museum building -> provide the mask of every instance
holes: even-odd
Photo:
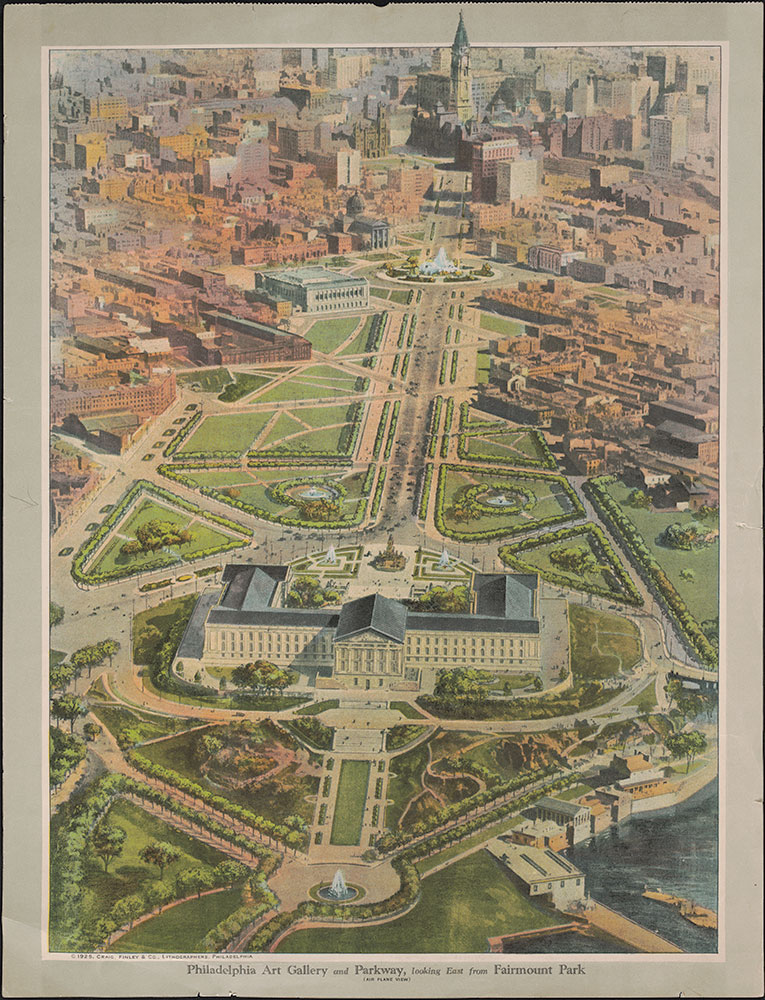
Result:
[[[256,279],[258,286],[263,288],[267,294],[289,300],[294,309],[309,313],[348,311],[364,309],[369,306],[369,282],[364,278],[338,273],[321,266],[312,266],[259,274]]]
[[[373,593],[345,603],[339,608],[300,609],[283,607],[291,575],[290,567],[229,564],[224,568],[221,593],[203,595],[197,603],[176,655],[176,663],[183,661],[185,670],[194,660],[207,667],[227,668],[264,658],[280,667],[318,669],[317,687],[418,690],[441,668],[474,667],[495,671],[528,672],[540,669],[540,622],[538,612],[538,577],[534,574],[474,574],[470,612],[444,614],[413,611],[402,602]]]

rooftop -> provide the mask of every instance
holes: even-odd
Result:
[[[271,272],[268,277],[290,284],[302,286],[310,285],[315,286],[330,285],[335,288],[339,285],[358,286],[361,282],[365,283],[367,279],[341,274],[320,266],[295,268]]]
[[[496,838],[487,844],[487,848],[493,855],[506,864],[515,875],[528,884],[576,877],[582,878],[583,874],[573,863],[550,849],[535,848],[530,846],[513,844],[500,838]]]

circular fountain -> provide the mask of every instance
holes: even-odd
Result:
[[[323,489],[312,486],[298,493],[301,499],[311,500],[326,499],[332,498],[333,494],[329,489]]]
[[[345,881],[342,871],[338,869],[330,885],[321,886],[315,893],[321,899],[328,902],[348,902],[358,896],[359,892],[357,888],[348,885]]]
[[[508,499],[504,493],[501,493],[497,495],[487,498],[484,502],[492,506],[502,507],[517,506],[517,499]]]
[[[448,258],[444,247],[441,247],[438,252],[435,258],[426,261],[419,265],[419,273],[428,276],[457,273],[458,269],[456,264]]]

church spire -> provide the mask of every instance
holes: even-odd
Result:
[[[460,11],[458,24],[452,48],[453,50],[457,50],[469,47],[469,41],[463,18],[462,10]]]

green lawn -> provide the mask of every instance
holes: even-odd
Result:
[[[652,683],[645,688],[627,704],[636,706],[637,710],[639,714],[649,713],[657,706],[657,701],[655,683]]]
[[[389,299],[389,290],[381,287],[370,286],[370,295],[371,295],[377,298],[385,299]]]
[[[208,932],[242,905],[242,888],[233,888],[188,901],[163,912],[134,928],[108,948],[107,952],[122,953],[198,953]]]
[[[176,381],[182,385],[199,385],[203,392],[220,393],[232,380],[229,372],[224,366],[215,369],[197,370],[176,373]]]
[[[149,660],[141,656],[138,638],[142,632],[152,626],[158,630],[160,635],[157,641],[158,648],[166,640],[172,626],[180,620],[187,621],[198,599],[198,595],[190,594],[180,597],[172,598],[144,611],[136,613],[133,620],[134,662],[139,665],[148,665]]]
[[[344,356],[349,355],[354,355],[366,352],[371,326],[376,314],[373,314],[367,317],[363,327],[350,344],[339,353]]]
[[[246,373],[238,373],[234,375],[234,382],[228,385],[218,397],[219,400],[226,402],[234,402],[254,392],[271,381],[271,379],[265,376]]]
[[[331,709],[339,707],[339,699],[331,699],[310,704],[301,708],[296,711],[296,715],[317,715]]]
[[[436,513],[438,530],[450,537],[466,536],[465,540],[485,532],[490,532],[495,537],[533,529],[538,520],[549,517],[561,522],[571,519],[578,514],[574,501],[566,494],[563,478],[554,476],[522,476],[499,469],[473,470],[463,466],[442,465],[439,471],[438,501]],[[465,489],[476,485],[506,490],[511,499],[515,498],[514,490],[528,495],[530,508],[519,510],[496,508],[496,513],[478,511],[478,516],[466,521],[460,520],[453,511],[454,503]],[[439,522],[442,517],[443,529]]]
[[[359,844],[360,840],[370,772],[370,763],[366,761],[342,760],[338,790],[334,813],[330,840],[330,844],[348,846]]]
[[[623,617],[575,604],[569,604],[569,614],[571,645],[571,666],[574,677],[589,680],[606,678],[630,669],[640,660],[641,646],[639,630],[633,622]]]
[[[465,450],[468,458],[479,460],[484,456],[503,459],[510,465],[519,462],[526,466],[530,460],[542,467],[548,467],[549,461],[546,450],[540,438],[539,432],[526,429],[512,430],[508,428],[506,432],[496,433],[488,430],[484,433],[465,436]]]
[[[400,289],[394,289],[389,292],[389,299],[399,304],[406,305],[409,301],[409,296],[410,292],[408,290]]]
[[[91,702],[90,709],[99,720],[114,736],[122,749],[150,740],[188,729],[196,724],[196,720],[187,720],[182,718],[157,715],[127,708],[119,705]]]
[[[422,791],[421,777],[428,763],[428,740],[390,760],[390,778],[387,791],[388,799],[393,800],[386,806],[385,825],[389,830],[394,831],[398,828],[401,818],[412,796]]]
[[[248,449],[271,416],[269,412],[243,412],[237,413],[208,416],[203,419],[191,436],[184,441],[176,453],[180,456],[192,453],[206,454],[215,452],[242,453]]]
[[[359,391],[356,387],[357,377],[325,366],[313,366],[300,374],[293,376],[265,391],[258,398],[257,402],[294,402],[305,400],[328,398],[350,395]]]
[[[118,798],[107,812],[110,823],[125,830],[127,838],[121,855],[112,861],[106,874],[102,861],[94,855],[88,846],[83,853],[85,896],[83,923],[108,912],[119,899],[141,890],[145,884],[158,880],[160,870],[140,860],[139,851],[149,843],[158,840],[171,843],[181,851],[180,858],[165,869],[164,878],[172,882],[181,871],[201,865],[213,867],[227,858],[224,854],[165,823],[132,803]]]
[[[472,848],[483,844],[490,839],[506,832],[525,821],[523,816],[517,816],[509,821],[505,818],[497,823],[482,829],[456,844],[417,863],[416,867],[421,877],[433,869]]]
[[[276,950],[281,953],[483,953],[487,951],[489,937],[562,923],[564,918],[559,914],[538,908],[511,881],[510,877],[486,851],[480,851],[423,880],[420,900],[414,909],[397,920],[377,926],[371,932],[366,928],[314,928],[295,932],[284,940]]]
[[[497,315],[488,313],[480,313],[480,327],[500,334],[506,337],[512,337],[525,334],[525,324],[519,321],[513,319],[501,317]]]
[[[491,367],[491,356],[486,352],[482,351],[478,351],[476,357],[476,384],[488,384]]]
[[[359,317],[341,317],[343,318],[325,319],[316,321],[304,335],[311,343],[314,348],[323,353],[330,353],[338,348],[351,334],[359,322]],[[377,293],[378,289],[371,289],[373,294]]]
[[[68,654],[65,652],[51,649],[49,652],[49,663],[51,667],[55,666],[65,660]]]
[[[673,549],[660,544],[658,540],[667,526],[676,522],[683,524],[700,519],[694,511],[658,511],[635,508],[625,502],[632,490],[619,481],[607,485],[608,492],[621,506],[626,516],[631,520],[642,536],[647,546],[698,622],[717,618],[719,613],[719,546],[716,542],[706,547],[690,551]],[[681,579],[681,572],[686,569],[694,573],[694,580]],[[711,529],[717,525],[708,521],[702,523]]]
[[[575,533],[563,539],[548,541],[549,535],[542,534],[535,539],[533,545],[525,546],[521,543],[511,544],[500,549],[500,559],[514,570],[522,572],[538,572],[543,578],[559,584],[562,577],[569,588],[587,591],[594,588],[609,593],[614,600],[622,600],[625,595],[624,577],[629,575],[613,549],[606,549],[604,545],[607,541],[598,527],[591,523],[572,529]],[[557,554],[570,549],[587,549],[591,562],[583,565],[581,570],[568,569],[552,562],[550,556],[553,552]],[[634,586],[629,588],[630,594],[638,599]]]
[[[143,567],[156,568],[194,559],[197,553],[235,541],[243,542],[242,538],[220,530],[193,515],[156,502],[152,499],[143,499],[127,517],[117,523],[112,530],[112,537],[101,554],[89,569],[90,573],[112,572],[119,570],[130,572]],[[182,529],[188,526],[192,536],[189,542],[167,546],[159,550],[142,552],[132,555],[125,555],[120,551],[126,540],[135,538],[138,528],[153,520],[170,523]]]
[[[390,709],[398,711],[407,718],[412,719],[420,719],[424,717],[414,706],[407,702],[401,701],[394,701],[389,704]]]

